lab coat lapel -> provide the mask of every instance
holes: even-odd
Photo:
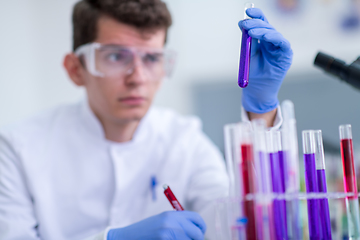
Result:
[[[141,121],[131,141],[124,143],[118,143],[110,142],[110,155],[113,161],[115,181],[115,190],[112,207],[110,225],[117,226],[126,226],[143,218],[146,211],[147,200],[146,196],[149,190],[149,173],[158,158],[154,154],[153,152],[156,135],[152,133],[152,131],[149,116],[148,113]]]

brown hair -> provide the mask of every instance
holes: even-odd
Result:
[[[97,38],[97,25],[99,18],[103,15],[111,17],[118,21],[135,27],[142,30],[152,30],[163,29],[168,30],[172,23],[171,15],[165,3],[160,0],[81,0],[74,6],[72,19],[73,23],[73,48],[74,52],[81,45],[92,42]]]

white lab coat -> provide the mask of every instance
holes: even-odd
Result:
[[[0,239],[41,239],[52,240],[91,239],[106,239],[106,230],[110,227],[123,227],[164,211],[173,210],[163,193],[162,184],[168,184],[185,209],[200,212],[209,226],[208,234],[210,239],[215,232],[210,227],[215,218],[209,214],[213,200],[228,195],[228,180],[223,159],[219,151],[201,131],[201,123],[197,118],[181,117],[172,111],[152,107],[140,124],[132,141],[125,143],[117,143],[106,140],[101,125],[90,109],[86,101],[78,104],[60,107],[0,131]],[[152,176],[156,177],[158,183],[155,188],[156,201],[152,200],[151,181]]]
[[[117,143],[106,140],[100,123],[90,109],[86,101],[75,105],[62,106],[9,128],[0,131],[0,240],[15,239],[44,239],[48,240],[97,239],[106,239],[107,231],[114,227],[123,227],[164,211],[173,210],[163,193],[162,185],[166,183],[170,186],[178,199],[185,209],[199,212],[204,218],[208,226],[207,239],[215,239],[214,220],[214,200],[228,195],[228,180],[223,159],[219,151],[201,131],[201,123],[197,118],[181,117],[173,111],[152,107],[140,123],[132,141],[125,143]],[[158,181],[155,190],[156,199],[154,202],[151,186],[151,179],[154,175]],[[279,107],[275,123],[275,129],[280,126],[282,120]],[[243,121],[247,121],[247,116],[242,109]]]

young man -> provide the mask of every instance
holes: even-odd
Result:
[[[171,17],[165,4],[159,0],[82,0],[75,5],[73,13],[74,41],[74,52],[65,56],[64,65],[71,80],[77,85],[86,88],[87,99],[77,104],[59,107],[0,132],[0,239],[181,239],[203,239],[206,229],[202,215],[210,224],[213,200],[227,195],[228,182],[222,155],[202,132],[200,123],[197,119],[180,116],[173,111],[151,107],[152,100],[162,81],[169,73],[173,64],[172,53],[164,49],[168,29],[171,24]],[[248,14],[254,19],[239,23],[240,28],[246,28],[254,39],[249,86],[243,90],[244,117],[252,119],[262,117],[271,127],[276,120],[279,124],[277,93],[291,64],[292,52],[289,43],[269,24],[259,9],[249,9]],[[171,186],[178,199],[188,211],[174,212],[164,195],[162,187],[165,183]],[[214,237],[209,229],[208,238]]]

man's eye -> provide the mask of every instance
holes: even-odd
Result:
[[[132,59],[132,53],[124,50],[125,51],[116,51],[110,52],[107,54],[106,55],[106,59],[111,62],[117,63],[118,62],[123,62],[123,63],[127,62]]]
[[[144,61],[150,63],[156,63],[161,61],[161,57],[163,57],[159,54],[146,54],[144,57]]]
[[[123,57],[122,54],[118,53],[112,53],[108,55],[107,58],[109,60],[112,62],[117,62],[123,59],[124,59],[124,55]]]

